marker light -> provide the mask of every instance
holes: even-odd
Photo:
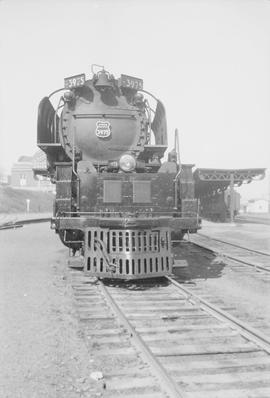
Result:
[[[136,161],[133,156],[129,155],[130,154],[126,154],[122,156],[119,161],[119,167],[125,172],[130,172],[134,170],[136,166]]]
[[[65,101],[69,102],[72,101],[75,97],[74,93],[71,91],[69,90],[64,93],[64,97]]]

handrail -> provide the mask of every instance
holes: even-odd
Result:
[[[63,97],[61,96],[59,100],[58,104],[55,110],[54,117],[54,126],[53,130],[54,138],[54,143],[57,143],[57,134],[58,130],[57,121],[57,114],[58,110],[63,106],[60,106],[61,102]]]

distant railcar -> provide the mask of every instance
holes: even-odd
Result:
[[[228,189],[224,191],[216,194],[209,197],[202,198],[200,204],[200,214],[206,219],[216,222],[227,222],[230,218],[230,205],[231,195]],[[233,213],[235,217],[238,214],[240,209],[240,194],[234,190],[233,195]]]

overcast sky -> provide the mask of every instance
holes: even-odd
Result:
[[[266,0],[151,0],[66,0],[60,1],[0,0],[0,29],[1,51],[0,74],[1,102],[0,127],[1,141],[0,158],[0,170],[9,170],[13,162],[21,155],[32,155],[36,150],[36,124],[38,103],[42,98],[63,85],[63,78],[75,74],[84,73],[91,78],[91,63],[101,64],[118,78],[121,73],[143,78],[145,89],[154,93],[165,105],[167,113],[170,145],[173,141],[173,131],[177,127],[180,133],[181,157],[184,163],[195,163],[197,167],[235,168],[270,167],[270,1]],[[267,190],[265,181],[249,187],[263,195]]]

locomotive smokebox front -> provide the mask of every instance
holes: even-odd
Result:
[[[145,144],[145,135],[141,136],[141,132],[146,128],[144,126],[146,122],[144,112],[141,112],[139,107],[129,100],[128,96],[122,95],[115,81],[109,85],[105,86],[100,86],[92,80],[84,82],[84,86],[76,88],[74,92],[74,98],[68,98],[65,103],[61,117],[60,128],[62,132],[60,135],[63,147],[70,158],[72,158],[73,149],[80,151],[83,160],[89,160],[96,163],[101,163],[111,160],[118,160],[125,153],[140,150],[140,145]]]

